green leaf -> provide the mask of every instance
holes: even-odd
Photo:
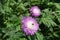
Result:
[[[55,5],[57,9],[60,9],[60,4],[56,3],[53,4]]]
[[[16,26],[16,31],[19,31],[20,29],[20,25]]]
[[[20,40],[28,40],[25,38],[20,38]]]
[[[48,10],[50,9],[44,9],[42,15],[42,19],[41,17],[40,22],[47,26],[48,27],[56,26],[57,25],[54,21],[54,17],[55,16],[51,15],[51,11]]]
[[[52,19],[48,18],[42,18],[41,20],[43,24],[47,26],[47,27],[56,26],[56,24]]]
[[[40,40],[44,40],[44,37],[42,33],[36,33],[37,39]]]
[[[31,40],[31,37],[29,36],[27,36],[29,40]]]
[[[58,37],[60,36],[56,33],[54,33],[52,34],[56,37]]]

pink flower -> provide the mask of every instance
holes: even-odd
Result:
[[[30,13],[33,14],[31,15],[36,17],[40,16],[41,12],[41,11],[38,6],[34,6],[30,8]]]
[[[22,27],[23,31],[27,34],[25,35],[34,35],[37,31],[39,27],[39,25],[36,20],[37,19],[35,19],[31,17],[25,17],[22,21],[23,25],[22,23]]]

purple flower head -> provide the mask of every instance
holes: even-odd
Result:
[[[37,31],[39,27],[39,25],[36,20],[37,19],[35,19],[31,17],[25,17],[22,21],[23,25],[22,23],[22,27],[23,31],[27,34],[25,35],[34,35]]]
[[[30,12],[33,16],[37,17],[40,16],[41,12],[41,11],[38,6],[34,6],[30,8]]]

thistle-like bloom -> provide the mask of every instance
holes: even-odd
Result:
[[[22,23],[22,27],[23,31],[27,34],[25,35],[34,35],[37,31],[39,27],[39,25],[36,20],[37,19],[35,19],[31,17],[25,17],[22,21],[23,25]]]
[[[40,16],[41,12],[41,11],[38,6],[34,6],[30,8],[30,13],[33,14],[31,15],[36,17]]]

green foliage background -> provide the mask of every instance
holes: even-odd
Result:
[[[60,40],[60,0],[0,0],[0,40]],[[35,35],[31,36],[29,36],[25,35],[25,34],[22,29],[21,27],[22,23],[21,24],[22,19],[21,21],[22,17],[28,16],[32,16],[29,11],[30,7],[35,6],[35,5],[40,7],[42,13],[41,14],[39,17],[36,17],[37,20],[40,25],[40,27],[38,31]]]

